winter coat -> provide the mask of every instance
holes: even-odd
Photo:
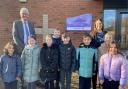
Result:
[[[21,75],[21,60],[19,56],[18,55],[14,55],[10,56],[6,54],[3,54],[0,59],[0,76],[3,80],[5,82],[11,82],[16,80],[16,77],[20,77]]]
[[[107,53],[108,51],[108,46],[105,42],[103,43],[102,43],[100,47],[98,49],[98,58],[99,60],[102,55]]]
[[[41,70],[41,77],[42,81],[48,81],[55,80],[57,78],[58,64],[58,59],[59,55],[58,52],[58,48],[54,45],[53,45],[50,47],[48,47],[46,43],[44,43],[42,49],[41,47],[40,57],[42,69]]]
[[[59,62],[60,68],[60,72],[61,70],[66,71],[75,71],[76,65],[76,51],[73,45],[71,44],[73,43],[67,43],[69,44],[64,45],[66,44],[62,44],[59,46],[60,56],[60,64]]]
[[[95,36],[91,37],[93,38],[91,44],[95,47],[97,48],[101,46],[100,45],[104,42],[104,35],[107,33],[105,32],[97,32]]]
[[[79,67],[78,68],[79,72],[79,76],[86,77],[87,78],[91,78],[94,72],[95,74],[96,70],[97,58],[97,49],[96,49],[90,45],[86,46],[88,45],[84,45],[83,43],[81,44],[80,45],[78,49],[77,47],[77,58],[79,65],[78,63]]]
[[[40,62],[40,58],[39,60],[40,54],[40,49],[38,45],[35,45],[34,48],[30,48],[28,44],[27,47],[26,45],[23,51],[21,56],[22,62],[23,77],[24,81],[31,82],[33,82],[39,80],[39,76]]]
[[[127,85],[126,84],[127,78],[127,63],[125,57],[124,57],[120,54],[115,55],[112,57],[109,53],[105,53],[107,54],[102,55],[100,61],[99,72],[99,76],[100,80],[104,80],[104,78],[108,79],[109,80],[120,81],[120,85],[123,86]]]
[[[54,45],[59,46],[61,43],[61,37],[57,38],[53,37],[53,44],[56,44]]]

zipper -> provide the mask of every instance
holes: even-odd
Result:
[[[86,66],[88,62],[88,46],[85,54],[86,54]]]
[[[30,74],[29,81],[31,81],[32,70],[33,66],[33,50],[31,50],[32,55],[31,56],[32,60],[31,58],[32,62],[31,60],[31,70]]]

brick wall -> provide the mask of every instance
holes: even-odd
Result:
[[[61,30],[62,32],[66,30],[65,27],[65,20],[67,17],[76,16],[85,13],[92,13],[93,15],[93,20],[95,20],[97,18],[101,17],[102,12],[103,2],[102,0],[93,0],[89,1],[83,0],[28,0],[28,2],[26,3],[21,3],[17,0],[0,0],[0,53],[1,53],[4,46],[8,41],[12,39],[11,33],[12,23],[15,20],[20,18],[19,16],[19,12],[20,8],[24,6],[28,8],[30,12],[30,19],[35,25],[35,27],[42,27],[42,15],[44,14],[48,14],[49,16],[49,28],[57,28]],[[77,32],[73,31],[74,32],[68,32],[70,33],[73,40],[73,44],[77,47],[81,39],[81,37],[84,32],[80,31],[81,32]],[[38,35],[38,40],[41,45],[42,43],[42,36],[40,35]]]

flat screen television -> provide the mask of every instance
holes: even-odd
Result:
[[[78,16],[72,17],[68,17],[66,20],[66,25],[67,31],[90,31],[92,26],[92,14],[88,13],[89,14],[83,14]]]

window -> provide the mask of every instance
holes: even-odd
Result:
[[[120,45],[122,49],[128,48],[128,13],[121,13],[121,44]]]
[[[104,20],[103,18],[104,22],[104,30],[107,31],[111,32],[113,35],[116,41],[117,43],[118,41],[118,45],[119,45],[121,49],[128,49],[128,34],[127,36],[128,32],[128,10],[126,9],[124,9],[120,10],[122,9],[119,9],[115,10],[104,10],[104,15],[103,13]]]
[[[104,19],[104,30],[107,31],[111,32],[115,37],[115,31],[116,23],[115,25],[116,19],[116,10],[104,10],[104,17],[103,15]]]

